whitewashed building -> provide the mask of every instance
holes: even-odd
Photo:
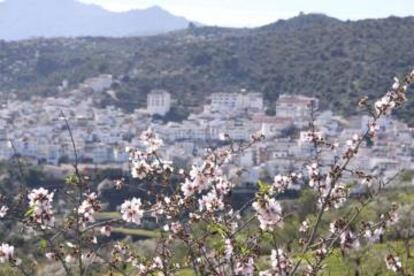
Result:
[[[148,94],[147,99],[147,110],[150,115],[158,115],[165,116],[169,111],[171,107],[171,94],[164,90],[153,90]]]
[[[221,92],[217,93],[213,93],[211,96],[211,109],[219,111],[238,110],[243,110],[243,109],[259,111],[263,110],[263,98],[261,93],[253,93],[255,92],[247,93],[228,93]]]
[[[303,127],[308,125],[311,119],[312,112],[316,111],[318,109],[319,103],[318,99],[299,95],[291,95],[281,94],[279,98],[276,103],[276,117],[289,117],[294,119],[294,123],[299,127]]]
[[[253,123],[256,124],[261,125],[261,133],[266,137],[273,137],[281,134],[282,131],[292,126],[294,122],[292,118],[288,117],[278,117],[262,115],[258,115],[253,117]]]

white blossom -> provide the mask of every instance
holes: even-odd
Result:
[[[112,227],[109,225],[107,225],[102,227],[101,226],[100,231],[101,235],[109,237],[110,236],[112,231]]]
[[[325,206],[325,210],[327,210],[332,207],[333,208],[338,208],[342,206],[346,201],[348,196],[348,190],[345,185],[341,184],[336,184],[332,189],[330,188],[332,184],[330,176],[328,175],[324,186],[320,187],[321,197],[317,200],[319,201],[319,205],[321,208],[325,201],[326,202]]]
[[[273,249],[271,255],[271,264],[272,268],[271,269],[266,271],[260,272],[260,276],[269,276],[278,275],[282,276],[285,275],[289,275],[289,273],[292,268],[292,264],[290,260],[286,254],[284,253],[282,249],[278,249],[278,250]]]
[[[176,234],[180,233],[183,229],[183,226],[178,222],[173,222],[169,224],[166,224],[163,229],[165,231],[170,232],[176,235]]]
[[[312,131],[308,131],[303,138],[304,142],[315,143],[319,143],[324,141],[322,134],[319,132]]]
[[[250,256],[247,260],[243,261],[238,261],[236,264],[235,271],[236,275],[247,276],[252,276],[254,272],[255,269],[254,264],[254,259],[251,257]]]
[[[323,239],[320,244],[316,250],[315,249],[314,253],[317,259],[321,260],[324,259],[328,252],[328,250],[326,246],[325,242],[323,242]]]
[[[375,107],[377,114],[389,114],[395,106],[396,105],[394,101],[392,99],[390,94],[387,94],[384,96],[379,100],[375,103]]]
[[[153,258],[153,263],[151,267],[153,269],[163,269],[164,266],[162,260],[160,256],[157,256]]]
[[[152,167],[148,164],[146,160],[133,160],[131,164],[131,173],[133,178],[144,179],[148,174],[152,172]]]
[[[266,195],[264,198],[254,202],[252,205],[255,211],[260,223],[260,228],[263,230],[273,230],[275,226],[279,225],[283,223],[282,210],[280,205],[274,198],[270,198]]]
[[[230,260],[233,254],[234,249],[231,239],[225,239],[224,251],[225,257],[226,260]]]
[[[114,181],[114,185],[117,191],[118,190],[119,190],[123,188],[125,184],[125,183],[124,179],[119,179]]]
[[[399,106],[406,101],[406,97],[405,93],[407,89],[408,88],[406,84],[402,85],[398,78],[394,78],[394,83],[392,86],[391,90],[387,92],[384,96],[375,103],[375,109],[377,113],[377,115],[387,115],[391,113],[391,112],[395,107]],[[413,77],[410,75],[411,80]]]
[[[200,193],[202,191],[208,188],[210,184],[210,181],[209,176],[213,175],[214,168],[213,170],[212,165],[210,162],[205,162],[203,166],[201,167],[193,166],[190,172],[190,178],[186,178],[184,183],[183,183],[181,187],[181,191],[183,192],[185,198],[186,198],[194,194]]]
[[[0,218],[4,218],[6,216],[7,212],[9,209],[7,206],[2,206],[0,209]]]
[[[55,261],[57,258],[56,254],[53,252],[49,252],[45,253],[46,258],[50,261]]]
[[[360,247],[360,243],[357,236],[350,230],[349,231],[348,226],[346,222],[341,218],[331,223],[329,228],[331,233],[337,236],[339,236],[339,239],[342,250],[356,249]]]
[[[356,249],[360,247],[360,243],[357,236],[351,231],[349,230],[344,230],[340,235],[340,244],[342,248],[342,249],[346,250],[351,249]]]
[[[143,216],[144,212],[141,208],[142,202],[141,204],[141,200],[136,198],[132,198],[131,200],[127,200],[121,205],[121,209],[122,219],[127,222],[133,223],[139,225]]]
[[[186,178],[184,183],[181,186],[181,191],[182,191],[185,198],[187,198],[196,193],[196,191],[197,193],[199,188],[196,184],[196,182],[189,180],[191,179]]]
[[[372,122],[371,121],[368,125],[369,136],[372,138],[376,136],[377,132],[380,128],[377,124],[378,123]]]
[[[222,197],[218,195],[217,191],[213,188],[210,192],[203,196],[202,197],[198,202],[199,202],[199,207],[200,211],[201,211],[205,210],[209,212],[213,212],[217,210],[221,210],[224,209],[224,204],[223,199]]]
[[[304,233],[306,233],[309,229],[310,225],[309,224],[309,220],[307,219],[303,221],[300,226],[299,231],[299,232]]]
[[[97,198],[97,197],[96,193],[85,194],[85,198],[82,202],[78,209],[78,213],[82,216],[82,223],[86,224],[88,222],[95,222],[95,219],[94,214],[101,209],[101,206]]]
[[[312,164],[307,166],[308,173],[309,179],[309,186],[311,187],[315,187],[315,184],[318,183],[320,177],[320,173],[318,164],[316,163],[312,163]]]
[[[52,204],[54,193],[47,190],[43,188],[38,188],[40,189],[35,189],[31,191],[31,192],[28,196],[29,201],[29,205],[32,210],[31,215],[33,222],[39,224],[43,228],[51,227],[54,223],[54,219],[52,207]]]
[[[288,188],[292,181],[292,179],[291,178],[287,176],[278,175],[274,177],[273,185],[272,186],[273,190],[277,193],[280,193],[284,191]]]
[[[142,142],[147,149],[147,152],[151,153],[156,151],[163,145],[163,141],[159,138],[157,134],[155,133],[150,129],[148,129],[141,134],[140,138]]]
[[[397,256],[392,256],[394,255],[390,254],[385,257],[385,261],[387,268],[388,269],[394,272],[398,272],[402,270],[402,266],[401,262]]]
[[[367,240],[374,243],[379,241],[381,237],[384,233],[384,228],[385,227],[381,226],[380,227],[373,229],[369,227],[366,228],[364,232],[364,236],[368,239]]]
[[[10,245],[6,243],[2,243],[0,247],[0,263],[3,263],[12,261],[14,257],[14,246]]]
[[[226,178],[222,177],[216,177],[215,182],[215,189],[219,194],[224,195],[228,194],[233,186],[231,182],[229,182]]]
[[[381,220],[385,221],[387,227],[389,227],[395,225],[400,219],[400,217],[398,213],[398,207],[394,202],[393,207],[393,209],[389,212],[380,216]]]
[[[66,255],[64,259],[66,263],[71,263],[75,261],[75,257],[71,254],[67,254],[69,255]]]

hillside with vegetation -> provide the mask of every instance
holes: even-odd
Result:
[[[209,93],[220,91],[238,91],[242,88],[263,92],[271,109],[271,102],[283,93],[311,95],[320,98],[322,107],[332,109],[347,115],[355,112],[354,104],[363,96],[367,95],[373,99],[383,94],[390,81],[389,76],[403,73],[414,65],[414,17],[400,18],[393,17],[378,20],[340,21],[320,14],[298,15],[290,20],[282,20],[264,27],[252,29],[230,29],[214,27],[191,27],[186,30],[153,37],[129,38],[107,38],[41,39],[16,42],[0,42],[0,89],[5,97],[13,92],[22,97],[37,95],[57,95],[57,87],[66,78],[73,89],[84,79],[102,73],[112,73],[118,80],[112,89],[116,92],[116,97],[97,95],[97,103],[101,105],[114,104],[129,110],[145,105],[145,96],[151,89],[160,88],[169,90],[180,109],[196,107],[206,100]],[[399,111],[399,116],[414,125],[414,101],[410,100],[405,108]]]

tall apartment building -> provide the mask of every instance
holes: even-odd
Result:
[[[169,111],[171,107],[171,94],[164,90],[152,90],[147,96],[147,110],[150,115],[158,115],[165,116]]]

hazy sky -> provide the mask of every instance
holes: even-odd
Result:
[[[306,13],[315,12],[323,13],[344,20],[349,19],[354,20],[368,18],[380,18],[387,17],[391,15],[402,16],[414,15],[414,0],[75,0],[80,2],[97,4],[111,11],[125,11],[133,9],[141,9],[156,5],[160,6],[174,14],[186,17],[188,19],[210,25],[214,25],[240,27],[249,26],[247,27],[257,26],[298,15],[302,11]]]
[[[390,15],[405,16],[414,15],[414,0],[79,0],[86,3],[94,3],[114,11],[123,11],[135,8],[145,8],[154,5],[158,5],[177,15],[182,15],[189,19],[212,25],[233,26],[256,26],[297,15],[301,11],[308,12],[321,12],[342,19],[354,19],[386,17]]]

